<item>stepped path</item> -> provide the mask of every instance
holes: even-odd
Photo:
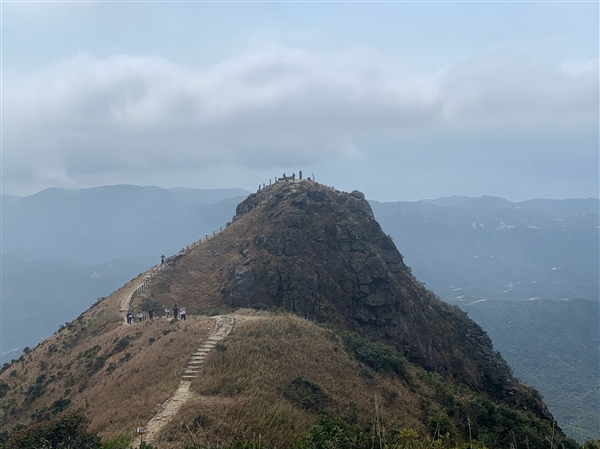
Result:
[[[131,291],[126,291],[120,302],[119,312],[124,318],[124,323],[127,324],[126,314],[130,307],[131,302],[140,292],[144,290],[146,286],[150,283],[152,279],[155,274],[162,270],[165,265],[161,264],[153,267],[146,271],[142,281]]]
[[[177,253],[169,257],[166,257],[162,263],[154,266],[145,272],[142,281],[132,290],[126,291],[120,302],[119,312],[124,318],[124,324],[127,324],[127,320],[126,315],[130,307],[132,300],[145,289],[152,280],[153,277],[162,270],[167,268],[170,262],[180,256],[190,252],[194,248],[223,231],[221,230],[213,232],[212,236],[206,235],[205,239],[198,240],[183,248]],[[155,312],[159,314],[163,311],[155,311]]]
[[[235,323],[233,315],[215,316],[215,326],[209,338],[200,345],[193,354],[183,375],[178,388],[172,396],[160,406],[159,411],[149,422],[146,428],[146,442],[152,444],[160,431],[177,413],[181,407],[193,394],[190,390],[191,380],[197,377],[200,367],[208,354],[214,349],[218,342],[224,339],[231,331]]]

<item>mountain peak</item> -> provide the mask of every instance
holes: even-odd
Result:
[[[532,410],[548,421],[552,418],[537,393],[513,379],[507,364],[493,349],[491,341],[485,332],[458,309],[441,301],[414,277],[390,237],[383,232],[363,194],[357,191],[346,193],[308,180],[292,182],[280,182],[253,193],[238,205],[232,222],[221,232],[173,263],[171,272],[155,285],[155,289],[192,309],[280,308],[341,330],[353,331],[367,338],[384,342],[394,347],[411,361],[467,385],[496,399]],[[201,289],[188,285],[192,278]]]
[[[0,378],[9,392],[4,401],[13,401],[10,417],[12,424],[50,411],[54,404],[94,408],[94,427],[110,434],[118,431],[116,420],[145,422],[157,415],[154,404],[161,403],[177,388],[182,372],[192,378],[186,398],[196,391],[202,396],[225,391],[233,397],[249,374],[236,374],[233,379],[226,378],[234,368],[252,362],[252,375],[263,397],[263,389],[278,400],[289,399],[299,387],[317,391],[316,380],[302,381],[332,360],[345,360],[342,374],[315,376],[335,400],[322,405],[352,410],[357,399],[338,395],[341,390],[368,396],[368,380],[353,388],[364,367],[342,354],[339,335],[356,334],[356,339],[378,345],[370,356],[376,360],[382,347],[395,350],[394,354],[440,376],[422,375],[448,385],[462,384],[491,407],[522,414],[521,419],[550,431],[555,422],[537,392],[512,377],[509,367],[493,347],[486,333],[457,308],[444,303],[415,279],[392,240],[381,229],[361,191],[347,193],[307,180],[274,184],[248,196],[238,206],[233,220],[223,230],[190,245],[101,301],[22,359],[23,366],[6,366]],[[225,363],[212,378],[209,374],[203,381],[223,386],[201,386],[198,364],[207,356],[208,346],[216,350],[207,316],[245,308],[286,311],[341,332],[337,334],[296,317],[277,320],[276,315],[265,313],[259,316],[266,324],[242,324],[232,332],[231,350],[220,346],[221,356],[213,355],[215,362]],[[426,386],[419,373],[393,379],[408,400],[397,407],[391,394],[389,408],[400,409],[425,426],[432,413],[441,412],[424,404],[437,402],[443,410],[454,397],[439,399],[435,381]],[[185,307],[191,319],[185,322],[155,317],[154,321],[124,324],[123,311],[160,311],[174,306]],[[278,371],[268,383],[261,376],[267,364],[278,367],[296,356],[297,362],[284,374]],[[196,422],[201,415],[193,415],[191,404],[187,422]],[[417,418],[420,397],[426,409]],[[293,343],[281,348],[279,342],[292,338]],[[248,416],[261,407],[244,409]],[[287,356],[297,347],[301,355]],[[286,410],[297,410],[286,402]],[[487,421],[487,409],[480,415]],[[113,420],[115,409],[121,414]],[[228,397],[221,405],[231,404]]]

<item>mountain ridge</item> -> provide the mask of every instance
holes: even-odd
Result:
[[[363,195],[357,191],[347,194],[310,181],[281,183],[252,194],[238,205],[234,219],[221,232],[188,246],[165,260],[164,264],[141,275],[95,305],[14,364],[3,367],[2,380],[4,419],[13,423],[47,417],[55,406],[68,407],[70,403],[94,413],[95,427],[114,433],[118,427],[107,412],[117,407],[125,423],[137,418],[146,422],[156,414],[152,402],[164,403],[176,388],[177,374],[183,371],[199,339],[206,338],[210,321],[199,313],[226,313],[243,307],[276,308],[326,324],[340,332],[354,332],[353,341],[381,343],[376,351],[397,351],[396,357],[418,366],[394,378],[395,385],[416,405],[422,388],[468,388],[468,409],[484,405],[496,414],[477,411],[479,425],[489,433],[487,421],[506,424],[508,417],[529,423],[541,433],[555,429],[557,438],[567,442],[536,391],[514,379],[506,362],[493,349],[488,335],[456,308],[443,303],[414,278],[389,236],[383,233]],[[129,326],[118,312],[130,299],[133,310],[162,310],[163,304],[185,306],[195,318],[189,321],[156,320]],[[301,329],[319,333],[328,349],[321,362],[339,351],[340,337],[301,323],[300,318],[283,322],[277,338],[297,337]],[[464,410],[449,405],[459,397],[451,396],[427,396],[458,423]],[[297,412],[299,407],[281,399],[282,391],[265,384],[261,387],[280,398],[289,412]],[[418,416],[422,427],[434,410],[424,403]],[[206,384],[200,391],[236,396],[231,387],[205,390]],[[354,371],[361,368],[345,355],[339,354]],[[239,330],[248,337],[261,335],[254,329]],[[350,405],[353,401],[336,396],[337,403]],[[270,351],[273,357],[284,356],[274,346]],[[135,416],[123,415],[137,403]],[[212,354],[213,365],[224,357]],[[367,372],[365,387],[375,376]],[[246,349],[245,353],[258,351],[259,347]],[[277,343],[272,338],[259,344]],[[393,410],[393,394],[388,407]],[[462,426],[462,441],[467,428]]]

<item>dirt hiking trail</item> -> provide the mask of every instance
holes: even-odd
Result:
[[[172,396],[160,406],[159,411],[148,423],[146,430],[146,443],[152,444],[160,431],[168,422],[172,420],[184,403],[194,395],[190,390],[191,380],[197,377],[200,367],[203,363],[207,355],[214,349],[218,342],[224,339],[232,330],[235,323],[235,319],[233,315],[215,316],[215,326],[209,338],[200,345],[193,354],[183,375],[178,388]]]

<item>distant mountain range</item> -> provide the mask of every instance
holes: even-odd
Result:
[[[445,301],[458,304],[489,332],[496,348],[504,354],[517,375],[537,387],[548,400],[551,410],[556,410],[561,394],[573,394],[554,386],[555,375],[574,376],[570,384],[579,386],[576,394],[587,395],[581,402],[571,401],[564,411],[556,412],[568,434],[579,439],[581,434],[598,437],[600,433],[589,420],[598,391],[593,385],[587,390],[582,387],[593,371],[593,354],[598,354],[598,343],[592,339],[590,353],[573,366],[586,366],[578,374],[568,367],[575,351],[578,332],[597,333],[599,317],[592,314],[582,321],[575,317],[569,326],[564,322],[564,307],[572,307],[575,315],[586,314],[587,302],[549,302],[547,307],[531,309],[528,301],[497,302],[492,299],[508,300],[581,298],[597,302],[599,290],[599,199],[533,200],[516,203],[497,197],[454,197],[412,202],[369,202],[383,230],[390,236],[417,278]],[[158,261],[161,254],[169,255],[231,221],[237,205],[249,192],[239,189],[202,190],[194,189],[169,189],[120,185],[85,189],[49,189],[28,197],[3,196],[3,249],[2,346],[3,362],[18,357],[25,346],[33,346],[53,333],[62,323],[73,319],[100,297],[107,295]],[[544,339],[549,332],[565,336],[562,346],[553,343],[545,352],[561,351],[560,362],[543,364],[525,350],[519,353],[519,340]],[[548,326],[540,328],[534,324],[537,311],[542,311]],[[511,327],[503,320],[506,314],[527,318],[510,320],[517,327]],[[586,411],[576,418],[569,410],[586,406]]]
[[[599,199],[533,200],[516,203],[500,198],[492,197],[469,198],[463,197],[450,197],[423,201],[386,203],[371,202],[375,215],[384,229],[393,237],[396,244],[419,279],[444,300],[454,300],[464,297],[510,299],[525,299],[535,297],[555,299],[578,298],[599,299]]]
[[[35,345],[56,330],[59,325],[76,317],[98,298],[107,295],[139,273],[156,263],[161,254],[172,254],[188,244],[224,226],[234,214],[236,205],[250,192],[239,189],[225,189],[205,190],[181,188],[167,189],[122,185],[85,189],[66,189],[52,188],[27,197],[3,196],[3,337],[2,348],[3,360],[17,356],[25,346]]]
[[[27,197],[4,196],[3,232],[4,238],[3,252],[29,261],[54,260],[84,265],[97,264],[116,259],[144,256],[159,256],[163,253],[173,253],[208,232],[216,230],[230,220],[236,206],[249,192],[239,189],[225,189],[207,190],[180,188],[170,189],[125,185],[118,185],[84,189],[66,189],[52,188]]]
[[[225,225],[235,213],[235,207],[249,192],[239,189],[200,190],[183,188],[167,189],[122,185],[85,189],[66,189],[52,188],[27,197],[3,196],[3,299],[4,315],[14,317],[5,321],[3,353],[37,343],[65,321],[71,319],[99,297],[107,294],[158,260],[161,254],[170,255],[186,245]],[[456,196],[415,202],[370,202],[376,217],[385,232],[389,233],[415,275],[444,300],[452,301],[463,298],[523,299],[537,297],[552,299],[583,298],[598,300],[599,284],[599,201],[595,199],[547,200],[540,199],[516,203],[497,197],[474,198]],[[31,282],[31,273],[35,273],[39,282]],[[20,326],[20,320],[36,326]],[[41,323],[36,323],[35,316],[44,317]]]

